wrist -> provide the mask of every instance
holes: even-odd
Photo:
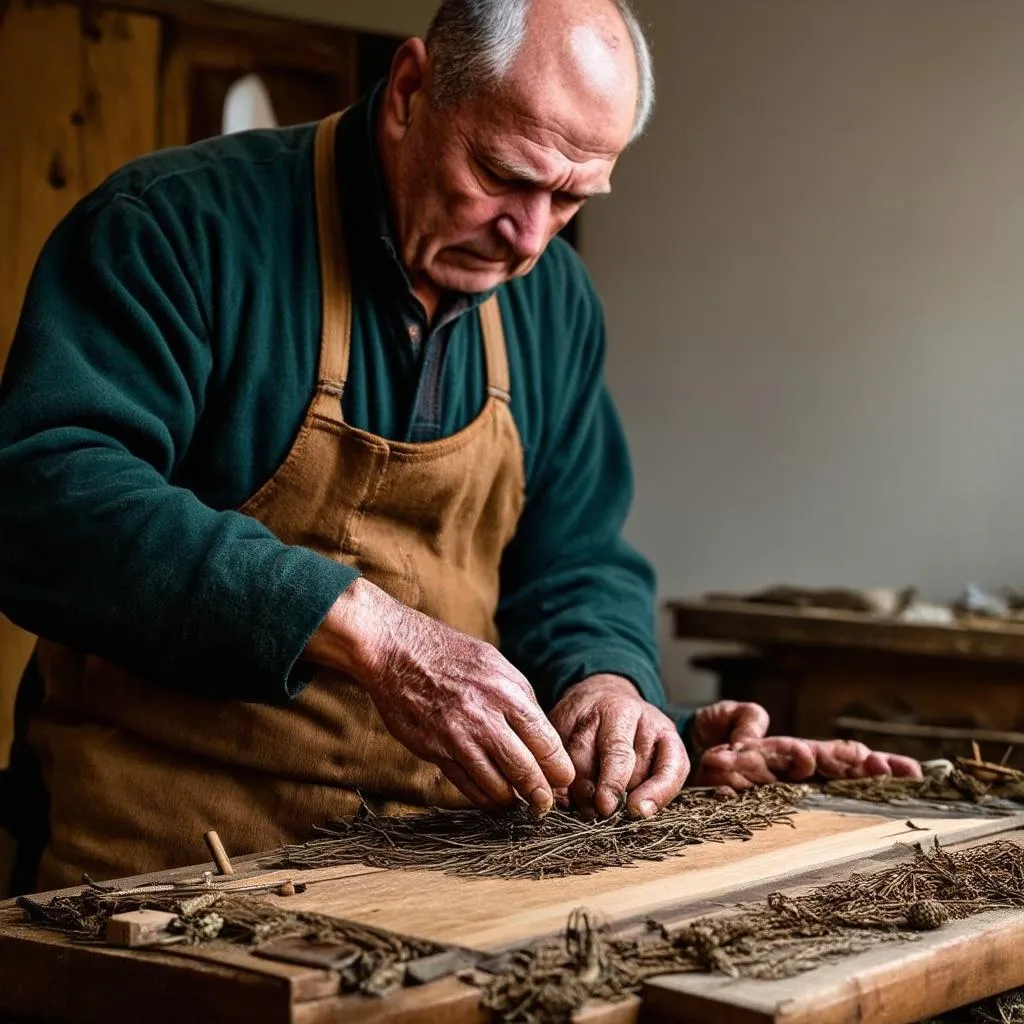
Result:
[[[624,677],[608,673],[600,673],[586,678],[575,685],[570,689],[595,690],[599,689],[605,692],[616,693],[623,696],[643,698],[635,684],[630,680]]]
[[[394,609],[388,606],[398,604],[394,599],[364,578],[360,577],[352,583],[331,607],[320,628],[307,645],[306,657],[321,665],[346,673],[365,685],[370,685],[380,676],[387,656],[388,638],[394,632],[386,626],[394,616]]]

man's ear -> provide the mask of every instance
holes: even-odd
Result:
[[[413,38],[406,41],[397,51],[393,60],[383,104],[383,110],[390,134],[400,137],[405,134],[418,112],[426,101],[430,67],[430,61],[424,40]]]

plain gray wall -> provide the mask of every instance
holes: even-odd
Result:
[[[786,581],[810,584],[920,585],[934,597],[953,597],[965,582],[1018,583],[1024,546],[1024,289],[1024,2],[1020,0],[640,0],[655,43],[660,105],[648,135],[620,162],[612,197],[589,206],[582,224],[584,253],[606,304],[610,337],[609,376],[634,452],[638,498],[628,532],[659,570],[662,596]],[[685,672],[686,649],[670,642],[665,629],[665,677],[677,697],[700,693]]]

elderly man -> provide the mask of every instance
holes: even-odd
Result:
[[[29,732],[45,771],[50,831],[39,883],[52,886],[202,860],[201,833],[215,827],[238,854],[305,838],[315,823],[352,813],[364,796],[394,808],[471,803],[492,810],[521,797],[539,812],[570,798],[587,813],[611,814],[625,794],[633,814],[652,815],[678,792],[689,771],[684,743],[659,706],[650,569],[619,536],[632,491],[625,442],[603,380],[604,330],[599,303],[577,257],[555,236],[590,196],[608,193],[616,158],[644,127],[652,106],[651,58],[636,20],[621,0],[447,0],[424,41],[404,43],[387,82],[350,110],[317,126],[243,134],[157,154],[129,165],[79,205],[55,232],[38,262],[3,383],[0,446],[0,605],[14,619],[43,636],[35,660],[47,697]],[[692,726],[704,747],[764,735],[768,721],[756,707],[716,705]],[[772,776],[759,751],[724,748],[710,773],[739,784]],[[776,763],[809,775],[816,757],[800,744]],[[852,771],[899,768],[856,751]]]

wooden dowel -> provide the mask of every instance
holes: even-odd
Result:
[[[204,833],[204,840],[221,875],[234,875],[234,870],[219,836],[215,829]]]

